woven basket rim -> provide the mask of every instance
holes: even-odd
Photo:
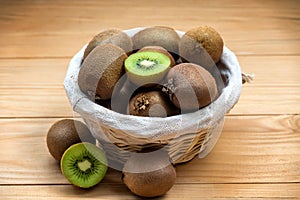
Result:
[[[84,119],[87,118],[108,127],[112,129],[121,130],[137,137],[158,137],[165,135],[174,134],[174,132],[181,133],[187,133],[213,126],[217,122],[224,117],[237,102],[241,93],[242,81],[240,65],[234,53],[224,46],[221,60],[228,68],[229,74],[227,86],[223,90],[219,97],[209,105],[195,112],[172,116],[163,118],[155,117],[144,117],[128,115],[115,112],[99,105],[90,100],[80,89],[78,85],[77,79],[84,51],[87,45],[85,45],[71,59],[64,82],[64,86],[71,105],[74,111],[80,114]],[[124,30],[130,37],[144,28],[132,28],[134,29]],[[176,31],[180,37],[185,33],[181,31]],[[180,126],[174,125],[174,121],[180,123]],[[168,125],[166,129],[162,125]],[[126,122],[126,126],[122,125]]]

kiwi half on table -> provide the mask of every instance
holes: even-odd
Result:
[[[76,186],[83,188],[88,188],[93,186],[99,183],[104,177],[106,173],[107,169],[107,160],[105,155],[103,151],[102,151],[96,146],[92,144],[88,143],[79,143],[73,145],[66,150],[61,160],[61,169],[63,174],[70,182]]]
[[[160,82],[164,77],[168,70],[171,64],[171,59],[170,61],[169,57],[162,53],[156,52],[150,52],[146,51],[148,52],[139,52],[132,54],[126,59],[124,64],[126,72],[131,82],[139,86],[150,84],[156,84]]]

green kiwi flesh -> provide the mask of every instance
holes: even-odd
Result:
[[[164,54],[157,52],[140,52],[132,54],[125,60],[124,66],[125,64],[125,69],[130,81],[139,86],[151,83],[157,83],[162,80],[169,68],[171,63],[169,57]]]
[[[171,62],[170,67],[172,67],[176,64],[174,59],[172,55],[165,49],[163,47],[157,46],[146,46],[142,48],[137,52],[157,52],[162,53],[169,57],[169,58]]]
[[[82,142],[88,142],[94,144],[96,143],[96,141],[89,130],[86,125],[79,121],[71,119],[64,119],[56,122],[52,125],[48,131],[46,140],[48,149],[50,154],[57,160],[60,161],[63,154],[67,148],[76,143]]]
[[[133,44],[131,39],[127,34],[122,31],[118,29],[107,29],[94,36],[92,40],[89,43],[85,50],[84,55],[84,60],[90,52],[97,46],[99,46],[105,44],[113,44],[120,47],[121,48],[127,53],[129,53],[131,52],[133,48]]]
[[[105,44],[100,46],[95,47],[92,52],[88,55],[82,64],[79,72],[78,79],[78,84],[82,92],[83,92],[93,100],[97,94],[97,99],[105,100],[110,99],[113,91],[113,89],[120,78],[124,73],[123,63],[127,56],[123,49],[117,46],[110,44]]]
[[[99,183],[104,177],[106,173],[107,169],[107,160],[104,152],[94,145],[89,143],[79,143],[73,145],[66,150],[61,160],[61,169],[64,176],[68,179],[70,183],[74,184],[76,186],[83,188],[89,188]]]

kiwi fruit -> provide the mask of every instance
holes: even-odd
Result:
[[[110,44],[106,44],[99,46],[95,47],[82,63],[78,76],[78,84],[82,92],[83,92],[91,98],[93,98],[97,95],[99,99],[104,100],[110,99],[114,88],[117,82],[124,73],[123,63],[127,57],[127,55],[123,49],[114,45]]]
[[[176,64],[174,59],[172,55],[165,49],[163,47],[157,46],[147,46],[142,48],[137,52],[157,52],[162,53],[169,57],[169,58],[171,62],[170,67],[176,66],[174,65]]]
[[[162,53],[156,52],[139,52],[132,54],[126,59],[124,64],[126,72],[131,82],[139,86],[145,85],[153,83],[159,83],[164,77],[170,67],[171,63],[169,57]]]
[[[220,60],[223,50],[224,43],[222,38],[220,34],[216,30],[209,26],[201,26],[189,30],[184,34],[180,40],[179,45],[179,53],[183,60],[189,62],[194,63],[206,68],[212,67]]]
[[[94,36],[87,46],[84,52],[84,60],[90,52],[97,46],[105,44],[113,44],[120,47],[121,48],[127,53],[129,53],[131,52],[133,48],[133,44],[131,39],[127,34],[122,31],[118,29],[107,29]]]
[[[78,143],[69,147],[64,153],[60,162],[62,174],[67,178],[69,182],[76,186],[83,188],[89,188],[99,183],[104,177],[106,173],[107,169],[107,160],[104,152],[94,145],[89,143]]]
[[[180,108],[181,112],[186,112],[195,111],[202,107],[206,106],[216,99],[218,95],[218,91],[215,79],[212,76],[209,72],[202,67],[198,65],[191,63],[183,63],[178,65],[177,65],[170,69],[166,77],[166,82],[165,86],[169,94],[170,99],[174,105],[178,108]]]
[[[165,94],[159,91],[151,91],[147,92],[142,92],[135,95],[130,101],[128,107],[128,114],[132,115],[150,117],[165,117],[174,115],[179,113],[178,109],[174,106],[173,105]]]
[[[50,153],[56,160],[60,161],[64,151],[72,145],[76,143],[83,142],[81,141],[88,142],[94,144],[96,143],[96,141],[89,130],[86,125],[79,121],[71,119],[64,119],[56,122],[52,125],[48,131],[46,140],[48,149]]]
[[[176,171],[170,162],[168,154],[164,151],[161,150],[152,152],[148,153],[137,153],[133,155],[128,159],[124,165],[123,172],[123,181],[128,188],[135,194],[139,196],[146,197],[155,197],[163,195],[169,191],[175,183],[176,177]]]
[[[133,48],[134,50],[138,50],[146,46],[160,46],[162,47],[171,53],[175,60],[179,58],[178,54],[179,52],[178,48],[178,44],[180,40],[179,36],[174,29],[169,27],[163,26],[156,26],[152,27],[149,27],[142,30],[135,34],[132,38],[133,44]]]

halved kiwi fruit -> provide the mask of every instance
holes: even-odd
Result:
[[[103,151],[102,151],[96,146],[92,144],[88,143],[77,143],[68,148],[63,155],[61,161],[61,169],[63,174],[70,182],[76,186],[83,188],[88,188],[93,186],[99,183],[104,177],[106,173],[107,169],[107,160],[105,155]]]
[[[153,27],[149,27],[142,30],[135,34],[132,38],[133,44],[133,48],[134,50],[138,50],[146,46],[160,46],[162,47],[171,53],[176,61],[179,57],[178,45],[180,38],[174,29],[169,27],[163,26],[155,26]]]
[[[157,46],[146,46],[142,48],[137,52],[157,52],[162,53],[169,57],[169,58],[171,62],[170,66],[172,67],[176,64],[174,59],[172,55],[165,49],[163,47]]]
[[[158,83],[161,81],[168,70],[171,64],[169,57],[164,54],[157,52],[140,52],[132,54],[125,60],[124,66],[125,64],[125,69],[130,81],[139,86],[154,83]]]
[[[101,32],[95,36],[93,38],[89,43],[85,50],[84,55],[84,60],[90,52],[97,46],[99,46],[105,44],[113,44],[120,47],[121,48],[127,53],[129,53],[131,52],[133,48],[133,44],[131,39],[127,34],[122,31],[118,29],[108,29]]]

